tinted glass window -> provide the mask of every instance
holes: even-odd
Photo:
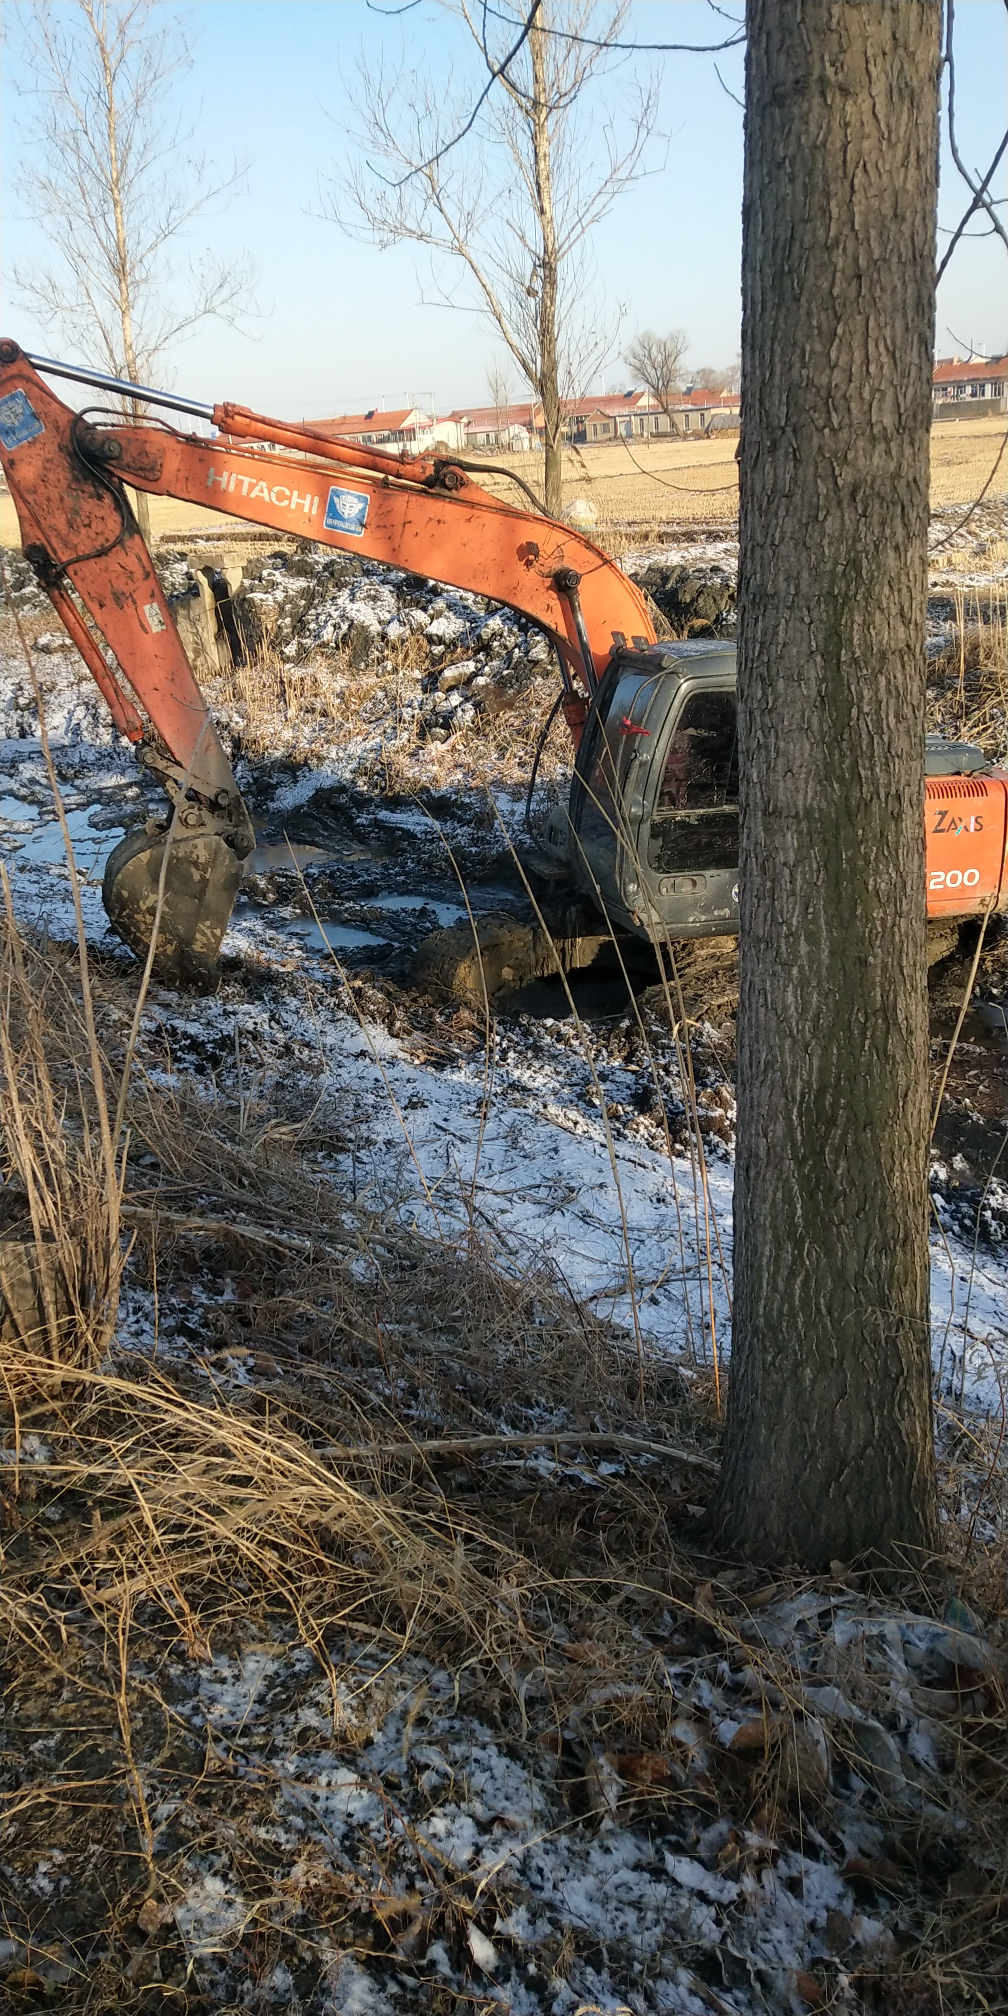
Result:
[[[649,867],[659,873],[698,872],[710,873],[736,868],[738,860],[738,811],[735,805],[702,812],[684,812],[675,817],[668,816],[652,820],[648,840],[647,854]]]
[[[733,692],[698,692],[687,699],[670,741],[654,815],[689,809],[723,806],[738,801],[738,758],[736,702]]]

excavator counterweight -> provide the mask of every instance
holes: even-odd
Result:
[[[542,627],[557,651],[563,709],[578,758],[562,840],[580,889],[626,927],[653,939],[734,932],[738,927],[738,758],[733,653],[722,646],[706,667],[671,646],[658,646],[646,598],[613,561],[579,531],[487,492],[465,460],[432,454],[396,455],[341,439],[324,426],[276,421],[234,404],[202,405],[23,352],[14,341],[0,341],[0,459],[18,515],[24,552],[106,700],[117,730],[134,742],[169,797],[170,815],[126,836],[109,858],[102,892],[114,928],[142,959],[156,936],[156,970],[166,977],[205,983],[212,979],[254,831],[131,507],[127,488],[182,500],[468,590],[509,606]],[[926,824],[928,915],[969,915],[1007,902],[1008,780],[972,752],[947,743],[929,759]],[[211,424],[215,433],[181,432],[167,420],[67,407],[44,380],[53,375],[88,385],[102,394]]]

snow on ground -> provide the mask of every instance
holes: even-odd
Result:
[[[310,919],[240,902],[223,950],[256,970],[255,998],[242,1000],[240,982],[207,1000],[155,995],[149,1015],[170,1045],[174,1069],[200,1075],[207,1050],[233,1055],[235,1027],[288,1103],[305,1092],[353,1104],[359,1143],[346,1179],[391,1191],[424,1228],[454,1233],[471,1209],[516,1265],[545,1251],[561,1261],[573,1289],[661,1348],[705,1363],[730,1347],[731,1157],[709,1139],[706,1200],[696,1157],[672,1156],[640,1109],[651,1067],[639,1057],[616,1063],[589,1024],[577,1032],[568,1021],[505,1016],[495,1028],[490,1054],[424,1061],[412,1043],[351,1012],[343,980]],[[485,602],[390,572],[307,551],[291,573],[278,560],[258,563],[247,589],[256,620],[287,659],[337,642],[346,655],[392,649],[401,631],[423,632],[428,670],[413,679],[414,706],[440,708],[460,695],[440,695],[439,663],[461,645],[485,668],[484,682],[526,680],[539,669],[544,639]],[[89,941],[114,947],[99,897],[103,863],[124,829],[161,806],[151,783],[113,735],[103,703],[58,629],[37,633],[35,655],[83,889]],[[0,747],[0,835],[23,922],[65,940],[74,933],[67,874],[40,749],[33,696],[17,640],[9,633],[0,667],[0,706],[10,737]],[[1007,1256],[997,1223],[978,1245],[947,1225],[935,1228],[931,1255],[935,1362],[945,1386],[985,1413],[998,1409],[1008,1371],[1004,1319]],[[270,829],[282,843],[284,820],[328,788],[350,785],[385,741],[414,737],[398,695],[395,721],[380,718],[272,778],[265,793]],[[701,579],[730,577],[738,559],[733,537],[717,534],[640,554],[640,565],[701,566]],[[338,959],[380,942],[381,916],[422,901],[423,888],[377,898],[366,913],[326,927]],[[431,835],[423,810],[402,799],[382,812],[385,826],[420,847]],[[518,835],[522,794],[500,789],[496,795],[503,826]],[[44,607],[27,570],[15,597],[28,621]],[[163,569],[170,592],[181,593],[191,578],[181,557],[170,555]],[[434,891],[434,922],[450,922],[456,890]],[[996,529],[985,523],[971,531],[979,568]],[[255,766],[240,760],[242,788],[255,786]]]
[[[275,1085],[286,1106],[321,1097],[352,1111],[357,1148],[337,1159],[347,1181],[389,1199],[426,1229],[454,1236],[471,1211],[516,1266],[546,1253],[563,1268],[572,1289],[615,1318],[660,1348],[709,1365],[712,1324],[719,1352],[730,1350],[731,1158],[707,1142],[707,1210],[696,1160],[667,1154],[636,1110],[652,1075],[646,1060],[614,1064],[587,1028],[579,1035],[568,1021],[502,1020],[494,1031],[489,1066],[483,1053],[435,1063],[419,1061],[409,1041],[355,1015],[336,963],[314,949],[304,920],[283,924],[250,904],[242,908],[223,948],[254,966],[259,984],[250,1000],[232,982],[217,996],[196,999],[155,991],[148,1016],[152,1044],[166,1042],[174,1071],[201,1079],[208,1051],[232,1060],[236,1028],[244,1051],[255,1057],[259,1083]],[[997,1413],[1008,1374],[1004,1314],[1008,1292],[1008,1256],[996,1240],[979,1243],[936,1229],[932,1241],[932,1304],[935,1363],[944,1388],[984,1414]],[[22,922],[64,941],[73,935],[73,915],[59,827],[24,819],[31,807],[7,791],[3,805],[18,812],[4,850]],[[116,751],[77,745],[76,785],[67,792],[90,942],[114,947],[100,899],[101,867],[121,828],[95,833],[87,811],[103,793],[116,794],[130,773]],[[3,744],[2,762],[15,765],[19,790],[40,788],[44,771],[32,744]],[[304,796],[308,775],[298,779],[289,796]],[[423,816],[407,810],[397,816],[408,827]],[[337,958],[349,948],[333,930]]]
[[[468,1948],[482,1995],[521,2016],[546,2008],[565,2016],[586,2001],[613,2008],[612,1963],[630,1972],[632,2007],[698,2016],[709,2004],[711,1975],[739,1998],[728,2007],[786,2007],[794,1974],[848,1946],[850,1968],[883,1964],[897,1952],[891,1930],[859,1899],[813,1817],[831,1764],[822,1716],[846,1721],[850,1779],[863,1790],[883,1777],[895,1808],[928,1798],[946,1737],[911,1701],[925,1676],[946,1671],[957,1650],[973,1659],[983,1654],[964,1634],[913,1616],[864,1620],[854,1603],[809,1596],[782,1603],[742,1628],[757,1663],[762,1648],[787,1643],[799,1646],[795,1683],[808,1711],[801,1735],[807,1804],[799,1845],[780,1851],[759,1819],[741,1829],[684,1797],[672,1825],[635,1825],[616,1813],[630,1759],[595,1757],[595,1828],[574,1824],[558,1793],[558,1761],[517,1762],[481,1720],[471,1687],[461,1712],[453,1680],[418,1659],[404,1658],[385,1682],[381,1705],[362,1726],[362,1697],[346,1694],[335,1719],[359,1735],[353,1766],[334,1732],[331,1687],[314,1676],[312,1658],[265,1643],[205,1664],[197,1674],[177,1666],[178,1711],[207,1737],[209,1756],[268,1788],[269,1820],[257,1831],[272,1853],[294,1858],[292,1890],[311,1888],[310,1844],[322,1842],[336,1869],[374,1864],[377,1906],[398,1929],[404,1958],[423,1950],[425,1970],[450,1988],[459,1984],[458,1935],[447,1941],[429,1921],[439,1883],[465,1897]],[[714,1655],[698,1662],[667,1660],[667,1681],[678,1708],[674,1740],[683,1789],[709,1783],[713,1752],[744,1751],[739,1734],[755,1730],[756,1673]],[[175,1920],[194,1959],[220,1955],[252,1918],[252,1906],[217,1858],[195,1854]],[[896,1737],[822,1676],[852,1656],[900,1696],[906,1705]],[[331,2011],[388,2008],[373,1972],[330,1954]],[[881,1854],[885,1829],[855,1794],[843,1825],[841,1854],[864,1869]],[[596,1957],[564,1979],[555,1958],[569,1928]],[[376,1659],[364,1653],[357,1664],[363,1688]],[[840,1976],[840,2006],[857,2006]],[[706,1982],[692,1972],[705,1959]]]

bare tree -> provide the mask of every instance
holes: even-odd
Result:
[[[927,1215],[928,1061],[924,872],[924,677],[941,11],[938,0],[864,6],[835,0],[748,0],[743,246],[743,390],[740,472],[739,664],[741,953],[733,1350],[725,1456],[714,1516],[731,1540],[753,1556],[813,1566],[929,1548],[937,1531],[931,1404]]]
[[[237,166],[216,181],[174,110],[172,85],[191,63],[181,26],[157,0],[72,0],[58,7],[43,3],[20,8],[21,55],[29,85],[18,187],[27,215],[41,232],[38,258],[14,271],[15,286],[40,321],[59,330],[63,344],[135,383],[150,383],[163,352],[208,316],[233,323],[250,308],[254,269],[248,258],[222,259],[208,252],[183,262],[185,235],[210,204],[235,188],[244,171]],[[147,498],[139,496],[138,513],[145,537],[150,527]]]
[[[500,359],[495,359],[487,369],[486,382],[495,413],[498,445],[509,446],[510,426],[510,377],[505,363]]]
[[[409,239],[449,258],[465,283],[461,299],[442,293],[453,305],[477,307],[496,329],[542,411],[545,509],[560,512],[563,399],[580,391],[611,349],[614,329],[604,310],[590,254],[592,234],[619,194],[642,172],[644,150],[655,126],[659,98],[655,74],[597,102],[601,78],[626,59],[613,49],[628,11],[627,0],[600,9],[593,0],[544,0],[528,19],[509,61],[516,26],[513,17],[457,0],[454,7],[486,91],[474,114],[473,62],[464,65],[458,90],[399,64],[387,71],[362,68],[351,156],[326,195],[326,210],[346,231],[384,245]]]
[[[627,347],[623,357],[636,380],[654,396],[661,411],[669,421],[670,429],[675,425],[672,416],[673,400],[682,383],[682,362],[688,347],[688,338],[683,330],[672,330],[663,335],[646,328],[639,333]]]
[[[701,389],[721,392],[726,389],[726,382],[727,372],[717,367],[702,366],[692,371],[690,375],[692,384]]]

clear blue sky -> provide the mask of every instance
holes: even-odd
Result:
[[[486,368],[498,345],[479,317],[435,304],[426,253],[408,245],[382,250],[350,241],[320,215],[320,183],[340,156],[358,59],[411,69],[425,62],[436,78],[447,77],[460,32],[446,8],[427,0],[396,19],[358,0],[198,0],[188,15],[194,66],[179,88],[181,104],[209,155],[224,165],[235,155],[249,160],[247,187],[203,224],[192,245],[250,249],[260,265],[259,295],[269,312],[244,335],[211,322],[177,347],[165,376],[200,399],[229,398],[275,414],[324,414],[434,399],[437,409],[487,402]],[[742,93],[741,50],[717,58],[725,91],[708,56],[668,56],[665,60],[660,121],[669,144],[652,149],[655,172],[626,193],[596,233],[592,252],[610,307],[625,306],[621,338],[606,378],[610,388],[627,378],[617,351],[638,326],[680,326],[689,333],[692,365],[728,363],[738,351],[742,113],[727,92]],[[959,0],[957,11],[959,140],[970,166],[986,169],[1005,124],[1008,18],[1003,0]],[[995,240],[961,245],[940,288],[937,348],[942,355],[967,342],[992,352],[1008,344],[1008,255]],[[633,0],[624,37],[640,41],[715,40],[727,27],[702,0]],[[9,139],[19,86],[17,61],[7,60],[3,77],[5,127],[3,269],[31,258],[35,230],[20,220],[9,186],[16,151]],[[5,284],[3,326],[28,347],[53,352],[54,332],[34,326]],[[964,208],[962,188],[943,143],[940,224],[950,229]],[[997,194],[1008,188],[1003,161]]]

